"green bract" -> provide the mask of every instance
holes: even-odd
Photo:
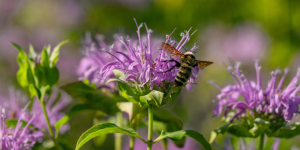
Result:
[[[114,81],[118,82],[118,88],[122,96],[128,100],[129,101],[135,104],[138,104],[143,107],[147,107],[150,105],[148,104],[153,104],[159,107],[166,104],[170,103],[176,100],[178,97],[181,91],[182,87],[177,87],[173,86],[170,84],[166,84],[164,85],[165,89],[154,86],[152,90],[150,90],[150,86],[149,84],[145,84],[145,85],[141,87],[141,86],[134,82],[131,82],[125,81],[126,76],[125,75],[122,71],[118,70],[113,70],[115,77],[116,78],[112,78],[105,83],[108,83]]]
[[[251,122],[251,121],[238,122],[228,123],[212,131],[210,139],[210,141],[208,142],[212,143],[217,136],[218,134],[222,134],[229,133],[238,137],[245,137],[256,138],[260,136],[261,135],[265,134],[269,137],[284,138],[291,138],[300,135],[300,122],[297,122],[289,125],[283,124],[275,126],[271,123],[260,118],[256,118],[255,120]]]
[[[29,54],[27,55],[23,49],[19,46],[17,44],[13,43],[12,44],[19,52],[17,59],[20,68],[19,69],[17,73],[17,79],[21,87],[22,87],[30,92],[31,97],[35,96],[36,95],[40,101],[45,93],[46,92],[51,91],[53,85],[54,85],[58,82],[59,78],[59,72],[56,66],[56,64],[59,58],[59,50],[62,45],[66,43],[68,41],[64,41],[60,43],[51,51],[51,46],[45,47],[44,48],[39,56],[38,54],[37,54],[31,45],[30,44],[29,50]]]

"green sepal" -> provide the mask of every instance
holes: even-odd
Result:
[[[140,96],[140,105],[144,107],[148,107],[150,103],[151,104],[155,104],[159,107],[160,107],[164,98],[164,93],[156,90],[152,90],[151,92],[143,96]]]

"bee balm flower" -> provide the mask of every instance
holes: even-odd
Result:
[[[265,118],[271,121],[273,120],[290,121],[299,111],[300,96],[296,93],[300,91],[300,85],[296,85],[296,84],[300,77],[300,68],[296,75],[287,86],[283,89],[283,81],[284,81],[288,71],[286,69],[283,75],[278,84],[276,86],[276,80],[278,73],[281,71],[278,69],[272,72],[272,76],[267,86],[264,90],[261,83],[260,71],[261,67],[259,65],[257,61],[255,64],[256,73],[257,77],[256,81],[250,81],[242,72],[239,68],[239,64],[236,65],[234,69],[229,66],[228,71],[232,76],[235,82],[235,85],[228,85],[221,89],[217,84],[216,86],[222,91],[217,97],[219,100],[213,111],[214,115],[218,116],[222,115],[223,107],[225,107],[224,114],[226,117],[229,111],[234,111],[235,115],[230,119],[232,120],[247,117],[247,111],[249,111],[252,117],[259,118]],[[242,96],[242,99],[238,98]]]

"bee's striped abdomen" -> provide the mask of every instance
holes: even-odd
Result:
[[[187,63],[182,63],[180,67],[179,68],[179,72],[178,72],[176,77],[175,80],[175,86],[183,86],[183,84],[187,82],[192,74],[192,65],[191,65]]]

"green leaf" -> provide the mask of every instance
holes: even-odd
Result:
[[[29,93],[30,93],[30,97],[33,98],[34,96],[38,96],[37,97],[39,100],[41,96],[41,93],[39,89],[37,88],[32,84],[31,83],[28,89]]]
[[[29,55],[28,56],[32,58],[35,58],[36,57],[36,53],[32,45],[30,43],[29,48]]]
[[[51,67],[55,66],[59,58],[59,51],[61,46],[67,43],[68,43],[67,39],[66,41],[63,41],[56,46],[53,50],[50,56]]]
[[[206,140],[203,136],[203,135],[197,132],[190,130],[179,130],[181,131],[170,132],[166,132],[162,131],[161,135],[156,139],[154,140],[154,144],[155,143],[166,138],[168,138],[174,141],[178,141],[182,139],[184,136],[188,136],[188,137],[192,138],[200,143],[206,150],[210,150],[212,149],[211,146]]]
[[[270,122],[269,121],[265,121],[260,118],[256,118],[254,121],[254,127],[248,131],[254,136],[252,137],[257,137],[264,133],[266,132],[264,131],[267,131],[270,126]]]
[[[202,144],[202,145],[206,150],[210,150],[212,149],[211,146],[206,140],[203,135],[195,131],[191,130],[186,130],[186,132],[185,136],[187,136],[194,139],[195,140]]]
[[[212,131],[211,134],[210,138],[209,143],[212,143],[214,141],[218,134],[222,134],[226,133],[226,132],[228,128],[231,124],[232,123],[228,123]]]
[[[95,146],[100,147],[103,145],[107,137],[106,133],[105,135],[104,133],[103,135],[95,137],[93,140],[93,141],[95,145]]]
[[[11,42],[11,43],[19,52],[18,56],[17,57],[17,61],[20,68],[19,69],[17,73],[17,80],[21,87],[28,90],[30,84],[35,84],[35,83],[32,70],[30,67],[29,61],[27,55],[23,49],[18,45],[14,43]]]
[[[114,124],[110,123],[106,123],[102,124],[96,125],[89,129],[81,135],[78,141],[77,142],[76,146],[76,150],[80,149],[84,144],[93,138],[94,138],[101,135],[105,134],[114,133],[118,133],[125,134],[136,137],[140,139],[144,142],[147,143],[144,139],[139,136],[139,134],[132,129],[124,129],[119,127]]]
[[[130,123],[133,119],[134,119],[136,115],[145,110],[145,109],[142,108],[135,104],[131,102],[118,102],[117,105],[119,109],[123,112],[126,112],[129,116]]]
[[[43,67],[50,68],[50,65],[48,53],[45,47],[42,51],[41,56],[41,63],[40,63]]]
[[[249,129],[244,126],[240,125],[231,124],[227,130],[228,133],[229,131],[229,133],[234,135],[238,137],[253,137],[253,135],[254,134],[250,133]]]
[[[258,136],[262,133],[264,133],[265,129],[268,128],[269,125],[268,122],[266,122],[260,119],[256,119],[255,122],[255,126],[257,127],[254,127],[251,129],[242,124],[228,123],[212,131],[211,136],[209,142],[210,143],[212,143],[214,141],[218,134],[223,134],[227,132],[238,137],[249,137],[253,138]]]
[[[41,95],[42,96],[38,97],[40,101],[44,101],[44,97],[46,93],[46,92],[49,88],[48,84],[47,86],[45,86],[41,87],[39,91],[40,91]]]
[[[150,104],[155,103],[158,107],[162,105],[161,104],[163,100],[164,93],[156,90],[152,90],[151,92],[146,95],[142,96],[140,96],[140,105],[142,105],[143,107],[147,107],[149,106],[149,102]]]
[[[123,82],[119,82],[118,80],[118,85],[119,91],[120,91],[122,96],[129,101],[135,103],[135,104],[139,104],[139,95],[136,94],[129,85]]]
[[[172,86],[170,90],[169,90],[167,94],[168,94],[167,97],[167,101],[163,101],[162,104],[163,105],[173,102],[176,100],[177,100],[178,97],[182,89],[182,87],[178,87]]]
[[[61,89],[68,93],[69,95],[75,99],[79,99],[80,100],[86,104],[91,108],[99,110],[107,114],[108,115],[113,115],[117,112],[119,111],[119,110],[116,104],[116,101],[107,96],[93,88],[87,85],[80,81],[76,82],[74,82],[61,87]]]
[[[285,125],[287,126],[282,127],[274,133],[273,134],[272,136],[274,137],[283,138],[290,138],[300,135],[300,122],[297,122],[289,125]]]
[[[56,138],[58,137],[60,128],[70,120],[70,118],[79,113],[83,111],[91,110],[91,109],[88,105],[84,104],[76,104],[78,105],[74,105],[68,113],[68,114],[55,123],[54,128],[55,126],[56,132]]]

